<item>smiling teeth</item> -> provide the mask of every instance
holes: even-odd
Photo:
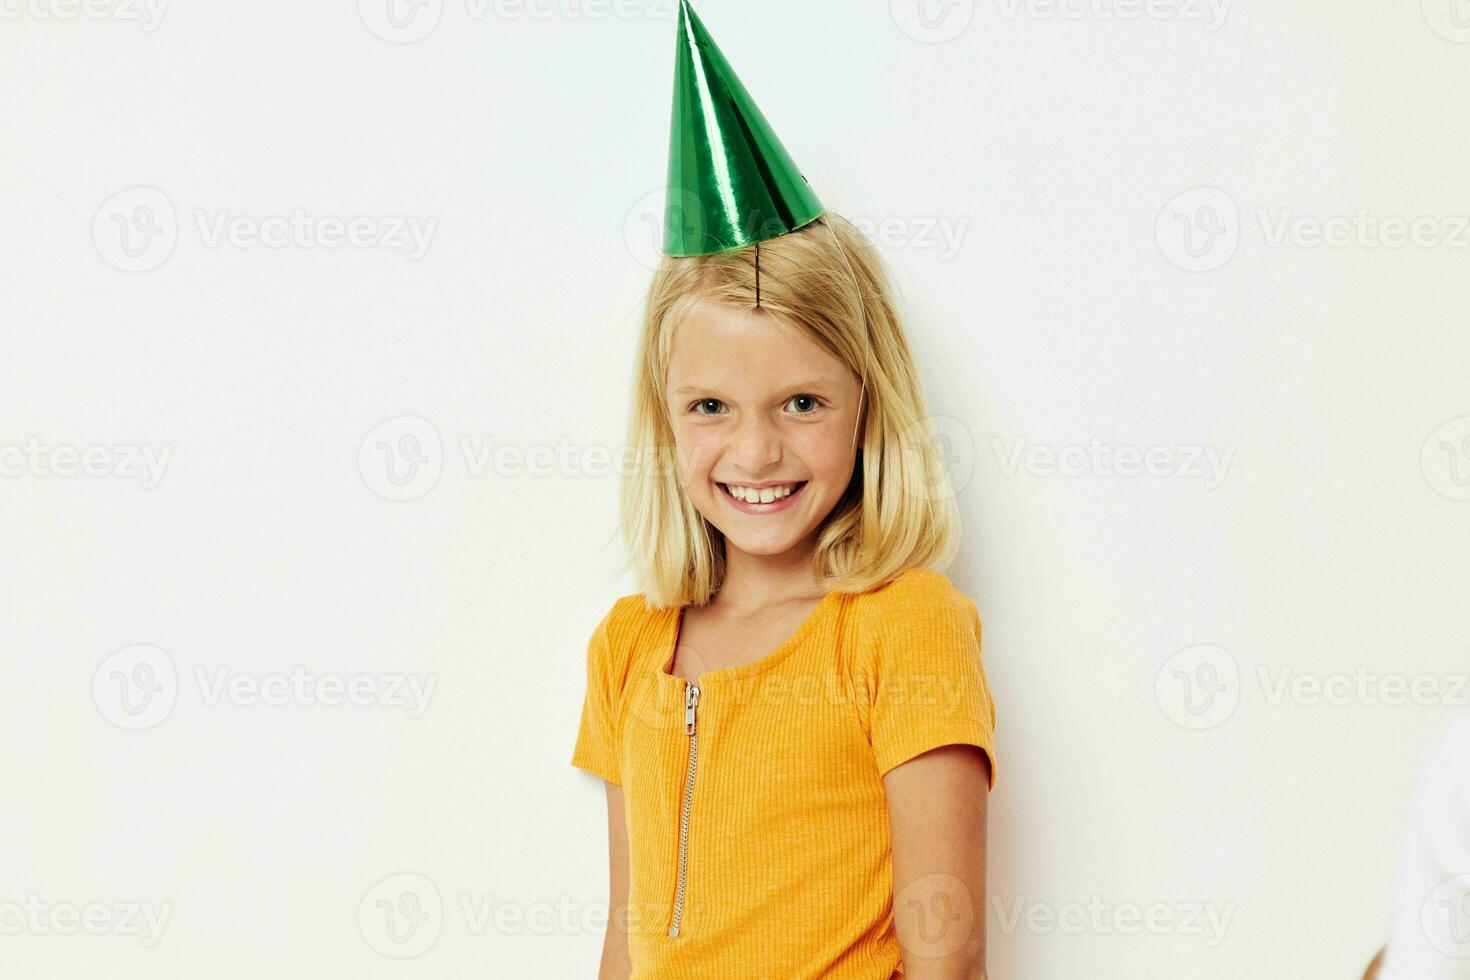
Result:
[[[748,488],[737,485],[727,485],[730,494],[737,499],[752,503],[770,503],[789,496],[799,484],[793,484],[777,487],[770,487],[762,489]]]

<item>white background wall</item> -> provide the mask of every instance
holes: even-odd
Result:
[[[616,480],[605,463],[623,439],[631,363],[666,160],[674,24],[672,0],[429,1],[394,30],[380,2],[129,5],[107,0],[68,20],[66,0],[3,0],[0,126],[0,585],[1,971],[13,977],[593,977],[606,908],[602,785],[570,766],[589,631],[631,581],[617,578]],[[953,444],[967,543],[951,578],[978,601],[999,721],[999,783],[993,799],[991,965],[995,978],[1355,978],[1387,932],[1402,831],[1420,759],[1465,700],[1470,562],[1470,231],[1466,231],[1470,38],[1446,0],[1096,3],[934,2],[926,29],[913,0],[704,0],[702,16],[829,207],[881,229],[933,408]],[[367,685],[358,704],[328,704],[301,690],[264,705],[249,687],[295,671]],[[1094,442],[1111,455],[1159,447],[1155,475],[1124,475],[1098,461],[1067,476],[1046,467],[1047,452],[1073,461]],[[1341,705],[1276,689],[1364,672]],[[1385,678],[1422,679],[1436,704],[1383,705]],[[414,932],[388,932],[381,904],[425,899]],[[1309,222],[1361,214],[1363,230],[1314,246]],[[303,229],[266,248],[248,234],[296,211]],[[1127,909],[1153,906],[1165,932],[1127,934]],[[159,937],[125,919],[130,902],[169,916]],[[66,912],[93,904],[97,934],[64,935]],[[358,216],[359,244],[330,247],[317,235]],[[1394,221],[1425,217],[1417,242],[1388,248]],[[407,216],[424,234],[422,254],[402,247],[393,227]],[[1093,903],[1103,908],[1064,930],[1047,919]],[[1213,477],[1190,464],[1194,446],[1222,461]],[[516,459],[566,449],[533,476]],[[392,686],[407,677],[428,685],[417,701]],[[1222,935],[1190,907],[1229,917]],[[129,454],[154,454],[152,477]]]

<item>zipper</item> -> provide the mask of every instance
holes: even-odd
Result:
[[[687,876],[688,829],[692,795],[698,755],[698,733],[696,725],[696,717],[700,691],[699,684],[686,681],[685,696],[685,731],[690,743],[685,787],[680,822],[678,882],[672,922],[668,936],[678,936],[683,907]]]

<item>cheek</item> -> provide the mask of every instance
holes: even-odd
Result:
[[[792,450],[798,454],[812,475],[828,479],[840,479],[850,471],[853,458],[853,450],[851,444],[851,431],[837,424],[807,433],[790,443]]]
[[[718,440],[709,430],[694,426],[686,426],[674,425],[673,430],[680,469],[685,475],[699,475],[709,472],[718,454],[719,445]]]

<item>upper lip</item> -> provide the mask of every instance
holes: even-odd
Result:
[[[718,481],[723,483],[727,486],[740,486],[745,488],[762,489],[774,487],[794,486],[806,481],[801,480],[789,480],[787,481],[770,481],[759,483],[746,483],[735,481]]]

